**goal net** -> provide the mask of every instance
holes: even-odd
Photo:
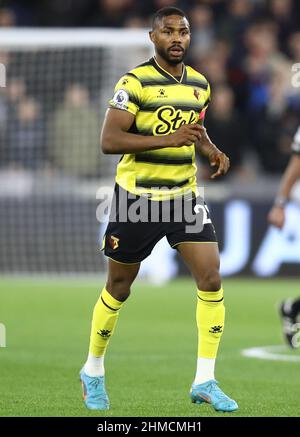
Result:
[[[6,80],[1,80],[0,95],[0,273],[51,273],[98,272],[104,269],[103,256],[99,254],[100,224],[96,217],[97,202],[96,195],[98,187],[113,184],[116,162],[120,158],[101,154],[99,148],[99,135],[108,100],[113,92],[113,88],[120,76],[152,55],[152,49],[148,41],[147,32],[143,30],[83,30],[8,29],[0,31],[0,58],[1,72],[6,72]]]

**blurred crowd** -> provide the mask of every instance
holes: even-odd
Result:
[[[48,99],[52,101],[50,107],[46,107],[45,98],[38,99],[33,93],[29,93],[24,78],[12,77],[0,97],[0,168],[14,170],[46,170],[50,171],[57,170],[68,176],[74,176],[89,177],[100,176],[99,123],[99,111],[96,105],[90,98],[88,88],[80,83],[71,83],[67,85],[59,102],[52,108],[54,102],[52,96],[48,94]]]
[[[187,62],[207,77],[212,87],[212,101],[206,119],[206,125],[212,140],[224,150],[231,158],[233,173],[246,178],[249,159],[257,167],[257,171],[269,174],[280,174],[286,165],[290,154],[290,145],[300,119],[300,88],[293,87],[292,76],[292,65],[300,62],[300,1],[291,0],[150,0],[146,2],[135,0],[46,0],[42,1],[0,0],[0,27],[28,26],[145,28],[149,27],[151,14],[159,8],[166,6],[179,6],[189,15],[192,31],[192,44]],[[63,90],[64,100],[52,113],[46,129],[38,99],[26,91],[26,81],[19,77],[7,84],[5,100],[0,98],[0,145],[2,142],[2,161],[33,168],[50,161],[64,170],[85,176],[96,172],[97,152],[99,121],[88,88],[81,83],[71,84]],[[68,127],[74,122],[80,124],[86,135],[85,147],[90,147],[90,158],[79,156],[77,168],[68,169],[69,157],[77,147],[78,138]],[[50,140],[43,137],[49,126],[52,134]],[[8,116],[12,127],[4,134]],[[47,143],[48,152],[40,146]],[[22,153],[25,147],[27,151],[25,160]]]

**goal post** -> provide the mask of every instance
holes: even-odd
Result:
[[[103,256],[99,254],[99,223],[96,218],[97,201],[96,195],[98,186],[112,184],[115,167],[119,157],[100,154],[99,148],[99,134],[108,100],[118,79],[130,69],[152,56],[152,49],[147,30],[116,29],[41,29],[18,28],[0,30],[0,62],[6,72],[6,80],[0,92],[0,273],[77,273],[98,272],[104,268]]]

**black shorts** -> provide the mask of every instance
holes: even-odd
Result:
[[[167,201],[152,201],[142,196],[137,196],[129,193],[116,184],[111,209],[109,221],[103,240],[102,247],[106,256],[120,263],[139,263],[151,254],[154,247],[159,240],[166,236],[171,247],[176,249],[179,244],[185,242],[217,242],[216,232],[210,218],[208,209],[202,198],[193,196]]]

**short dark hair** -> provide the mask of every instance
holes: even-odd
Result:
[[[163,17],[166,17],[172,15],[176,15],[187,18],[188,19],[185,13],[180,9],[176,7],[166,7],[159,9],[152,17],[152,28],[153,30],[156,26],[157,22],[162,20]]]

